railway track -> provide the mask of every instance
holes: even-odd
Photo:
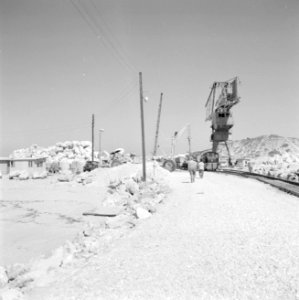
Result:
[[[220,173],[232,175],[240,176],[248,178],[252,178],[275,187],[285,192],[296,196],[299,197],[299,182],[290,181],[265,175],[243,171],[230,169],[225,169],[223,170],[219,170],[216,172]]]

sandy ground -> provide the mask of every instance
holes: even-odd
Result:
[[[299,199],[286,194],[269,186],[253,180],[220,174],[206,173],[202,182],[198,179],[194,184],[190,184],[188,175],[184,172],[177,172],[172,175],[172,192],[166,201],[150,219],[142,220],[140,224],[112,243],[108,249],[84,262],[62,268],[54,274],[50,283],[46,283],[39,287],[36,286],[26,292],[26,299],[299,299]]]
[[[100,186],[88,185],[84,186],[76,183],[58,183],[57,176],[53,176],[43,180],[30,180],[26,181],[10,180],[6,177],[1,180],[0,217],[1,239],[1,246],[0,265],[8,265],[14,263],[25,263],[34,258],[40,255],[46,255],[69,239],[71,240],[77,233],[82,228],[83,224],[88,218],[82,216],[82,212],[94,209],[98,205],[102,198],[105,191],[104,186]]]

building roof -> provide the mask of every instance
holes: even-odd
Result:
[[[11,158],[11,161],[32,161],[41,160],[45,160],[48,158],[46,157],[41,157],[37,158]]]
[[[0,161],[7,161],[12,160],[8,157],[0,157]]]
[[[47,158],[47,157],[31,158],[16,158],[4,157],[0,157],[0,161],[31,161],[46,160]]]

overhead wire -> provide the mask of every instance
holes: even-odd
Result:
[[[112,45],[116,44],[115,50],[127,61],[130,66],[136,73],[138,72],[134,65],[132,64],[121,45],[110,29],[109,25],[108,25],[100,11],[97,6],[94,2],[94,0],[90,0],[90,1],[98,14],[98,19],[102,26],[101,27],[103,31],[104,35],[106,30],[107,33],[106,38],[109,39]]]
[[[80,0],[77,2],[74,0],[70,0],[71,4],[93,33],[97,38],[102,37],[101,40],[105,47],[109,47],[112,51],[112,55],[116,58],[121,65],[124,66],[131,72],[137,73],[136,68],[130,63],[128,58],[119,50],[114,44],[118,43],[113,41],[113,36],[107,24],[103,19],[102,23],[106,24],[106,30],[100,23],[101,14],[98,8],[92,0],[90,1],[98,14],[99,18],[97,20],[83,5],[80,5]],[[81,130],[82,128],[86,128],[90,126],[90,122],[85,122],[78,126],[78,123],[76,126],[55,128],[47,128],[35,130],[26,130],[22,129],[9,132],[9,136],[20,133],[24,136],[32,134],[39,135],[37,134],[54,133],[65,133],[65,132]],[[111,108],[113,108],[129,96],[134,90],[137,86],[137,82],[131,81],[128,86],[121,95],[113,100],[105,111],[105,117],[109,116]]]
[[[106,118],[111,115],[112,109],[115,109],[115,107],[120,107],[120,103],[124,101],[127,97],[131,95],[133,91],[137,88],[137,82],[132,84],[131,84],[129,88],[119,97],[118,97],[112,101],[109,105],[105,110],[105,115],[102,117],[104,118]]]
[[[90,12],[90,6],[84,6],[80,0],[70,0],[70,2],[82,18],[92,31],[97,38],[101,35],[101,40],[104,46],[109,48],[113,56],[117,59],[119,63],[126,67],[130,72],[134,72],[134,74],[137,74],[137,70],[130,62],[126,55],[120,50],[121,48],[118,42],[115,42],[116,39],[111,32],[106,22],[105,22],[99,9],[93,0],[84,3],[91,3],[93,7],[93,13]],[[112,107],[114,108],[116,104],[118,104],[129,96],[137,85],[137,81],[136,83],[133,79],[127,90],[120,96],[116,99],[112,101],[108,108],[105,109],[105,117],[107,117],[107,110],[109,111]],[[96,18],[94,12],[98,13]]]
[[[98,21],[88,10],[88,9],[81,4],[80,0],[76,1],[74,0],[70,0],[70,2],[91,30],[98,40],[100,36],[101,37],[100,39],[105,47],[109,49],[111,54],[115,57],[118,62],[128,70],[133,73],[137,72],[135,68],[128,61],[128,59],[126,59],[124,54],[123,54],[115,47],[113,43],[105,32],[105,31]],[[99,12],[98,9],[97,12]]]

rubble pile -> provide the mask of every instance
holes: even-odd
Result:
[[[9,179],[15,179],[24,180],[28,180],[30,177],[30,175],[28,171],[24,170],[18,171],[19,170],[14,170],[9,173]]]
[[[253,164],[253,172],[256,173],[260,174],[274,177],[292,181],[299,182],[299,164],[296,164],[292,165],[282,163],[278,164],[272,164],[268,162],[264,162],[260,163],[257,163]]]
[[[9,173],[9,179],[27,180],[32,179],[44,179],[48,177],[48,172],[44,170],[40,171],[34,171],[31,175],[29,171],[23,170],[14,170]]]
[[[47,157],[49,162],[53,162],[68,161],[70,162],[74,160],[78,161],[82,161],[91,160],[91,141],[66,141],[64,142],[59,142],[52,146],[44,148],[37,145],[33,145],[28,148],[14,150],[10,157],[15,159],[26,158],[36,158]],[[97,156],[99,152],[95,152],[95,156]]]

